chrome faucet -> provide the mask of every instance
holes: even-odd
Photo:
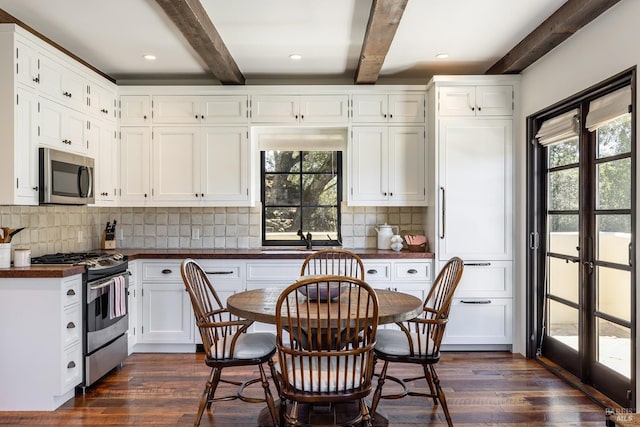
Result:
[[[298,236],[300,236],[300,240],[304,240],[306,245],[307,250],[308,249],[312,249],[312,236],[310,232],[307,232],[306,236],[305,238],[304,232],[300,228],[297,233]]]

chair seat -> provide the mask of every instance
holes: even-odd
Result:
[[[364,381],[363,375],[361,372],[360,357],[344,356],[335,356],[337,357],[321,358],[319,362],[318,358],[302,357],[293,357],[287,358],[288,383],[292,385],[295,389],[307,392],[329,392],[337,390],[351,390],[359,388]],[[337,374],[338,370],[342,374]],[[313,380],[310,378],[313,374]]]
[[[427,357],[433,355],[434,347],[434,343],[432,339],[421,336],[414,332],[411,332],[410,335],[413,345],[414,354],[412,355],[407,336],[402,330],[382,329],[377,332],[376,344],[374,348],[377,353],[382,353],[394,356],[419,356]]]
[[[234,350],[234,354],[230,356],[230,345],[232,340],[229,338],[226,340],[218,340],[212,347],[211,354],[216,355],[222,355],[221,359],[228,359],[232,358],[239,359],[258,359],[267,356],[275,351],[275,335],[271,333],[242,333],[238,338]]]

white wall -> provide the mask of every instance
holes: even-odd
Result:
[[[525,353],[525,296],[526,214],[526,117],[610,77],[638,64],[640,60],[640,1],[634,0],[621,1],[523,72],[521,83],[521,100],[520,135],[516,143],[517,214],[516,235],[518,236],[516,258],[516,286],[518,301],[514,352]]]

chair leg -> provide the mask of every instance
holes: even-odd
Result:
[[[198,427],[205,409],[205,407],[210,406],[209,402],[209,398],[213,385],[214,378],[215,374],[215,368],[212,368],[208,378],[200,400],[198,410],[194,424],[194,427]]]
[[[208,410],[211,408],[215,393],[216,390],[221,378],[221,374],[222,368],[212,368],[211,384],[211,388],[209,389],[207,405],[206,405]]]
[[[370,412],[368,407],[367,406],[365,399],[361,399],[360,402],[360,410],[362,417],[362,424],[366,427],[372,427],[372,418],[373,414]]]
[[[280,385],[277,377],[277,373],[275,368],[275,364],[272,358],[268,360],[268,364],[270,371],[271,377],[273,381],[274,385],[276,389],[276,394],[279,398],[280,394]]]
[[[270,414],[274,424],[274,427],[278,427],[278,419],[272,394],[271,393],[269,383],[263,365],[258,364],[261,380],[265,395],[265,400],[267,404]]]
[[[425,376],[425,378],[429,386],[431,396],[433,399],[434,405],[438,405],[438,400],[437,398],[438,396],[434,387],[433,380],[433,378],[430,371],[428,366],[426,365],[422,365]]]
[[[382,389],[386,378],[387,370],[389,362],[385,361],[382,369],[379,375],[378,382],[372,401],[371,410],[372,417],[376,415],[375,414],[379,401],[381,397]]]
[[[440,381],[438,376],[433,365],[429,365],[430,370],[434,381],[435,386],[437,391],[438,399],[439,400],[443,410],[449,427],[453,427],[453,425],[448,408],[446,401],[445,394],[440,384]]]

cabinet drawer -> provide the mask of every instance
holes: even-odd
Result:
[[[464,261],[464,266],[463,273],[455,294],[458,298],[465,297],[481,298],[490,297],[502,297],[504,298],[512,296],[512,261]]]
[[[399,262],[394,264],[394,280],[405,281],[432,281],[432,262]]]
[[[64,310],[63,315],[63,321],[61,326],[63,329],[63,347],[65,348],[80,341],[82,330],[82,315],[81,304],[74,305]]]
[[[280,283],[281,286],[287,286],[297,279],[300,275],[303,259],[298,262],[252,262],[247,264],[247,281],[254,281],[273,282]]]
[[[508,298],[455,298],[452,304],[449,321],[447,325],[443,344],[512,344],[512,300]]]
[[[174,263],[143,263],[142,268],[142,280],[145,281],[182,281],[182,278],[180,270],[180,262]]]
[[[234,263],[222,262],[214,260],[197,260],[198,264],[202,267],[210,280],[215,284],[216,282],[233,283],[242,284],[242,266],[238,263]]]
[[[64,351],[61,369],[62,376],[61,389],[61,394],[71,389],[82,382],[83,367],[82,350],[80,343],[77,344]]]
[[[63,289],[63,307],[67,307],[73,304],[79,303],[81,298],[81,292],[82,281],[81,277],[78,277],[64,282]]]
[[[390,281],[391,279],[391,263],[369,263],[363,262],[365,270],[365,281],[369,282]]]

